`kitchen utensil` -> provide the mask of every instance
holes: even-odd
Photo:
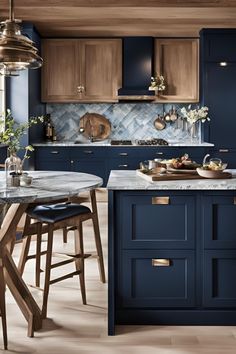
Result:
[[[92,140],[93,141],[98,140],[102,140],[107,139],[111,131],[111,124],[109,120],[104,116],[100,114],[94,113],[88,113],[88,112],[80,118],[79,128],[79,132],[83,134],[83,136]]]
[[[171,121],[171,117],[169,113],[164,113],[164,119],[166,123],[170,123]]]
[[[166,124],[163,118],[163,116],[160,116],[158,113],[158,116],[154,122],[154,125],[157,130],[162,130],[166,128]]]
[[[172,108],[169,113],[170,115],[170,120],[171,122],[175,122],[178,118],[178,115],[175,108],[174,109],[172,105]]]

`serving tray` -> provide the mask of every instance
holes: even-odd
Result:
[[[184,180],[203,179],[207,179],[196,174],[192,174],[182,173],[183,174],[175,173],[158,174],[152,173],[143,173],[140,169],[136,170],[136,174],[141,177],[150,182],[157,181],[163,181],[180,180]],[[221,176],[216,179],[225,179],[232,178],[232,174],[228,172],[223,172]]]

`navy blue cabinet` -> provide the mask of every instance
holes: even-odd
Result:
[[[0,163],[3,164],[4,164],[5,160],[7,156],[7,147],[3,146],[0,146]]]
[[[125,222],[117,225],[119,234],[120,242],[122,242],[122,248],[127,249],[140,249],[155,248],[162,249],[166,248],[171,249],[187,249],[194,248],[195,240],[195,197],[182,193],[178,195],[169,192],[165,193],[163,192],[143,193],[125,193],[119,200],[119,218]],[[163,202],[163,197],[167,204],[158,204],[158,197]]]
[[[167,307],[171,308],[176,307],[191,307],[195,305],[195,256],[194,251],[166,250],[158,250],[123,251],[120,266],[121,272],[119,288],[121,296],[117,300],[123,308],[128,307],[132,308],[135,307],[150,308]],[[164,265],[163,261],[167,262]]]
[[[109,192],[110,203],[109,212],[109,267],[110,271],[109,286],[109,334],[114,334],[115,324],[181,324],[236,325],[236,287],[235,283],[236,265],[236,195],[234,191],[170,191],[116,190]]]
[[[35,166],[36,170],[45,170],[66,171],[70,171],[71,169],[70,149],[66,149],[62,147],[41,147],[35,149]]]
[[[236,146],[235,131],[236,127],[235,112],[235,97],[236,91],[235,87],[236,75],[236,54],[234,49],[236,45],[236,30],[218,29],[201,30],[201,68],[202,78],[201,83],[202,87],[202,103],[209,107],[209,115],[211,119],[210,123],[205,124],[205,139],[215,144],[214,156],[218,155],[223,158],[225,162],[229,162],[229,168],[236,168]]]

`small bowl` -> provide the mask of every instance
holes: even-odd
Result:
[[[198,174],[202,177],[206,178],[210,178],[214,179],[221,178],[222,176],[223,170],[205,170],[201,168],[198,168],[196,169]]]

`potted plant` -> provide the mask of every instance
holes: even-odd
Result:
[[[20,124],[15,121],[10,110],[11,109],[7,109],[6,114],[2,114],[0,117],[0,143],[7,145],[8,157],[5,162],[6,178],[6,183],[8,187],[15,184],[19,186],[18,182],[19,178],[23,171],[23,167],[25,160],[30,158],[29,153],[35,149],[31,145],[23,146],[21,141],[23,136],[31,126],[39,123],[44,121],[44,116],[35,117],[31,117],[27,123]],[[22,161],[16,154],[21,150],[25,150],[24,155]],[[18,177],[18,178],[14,183],[14,177]]]

